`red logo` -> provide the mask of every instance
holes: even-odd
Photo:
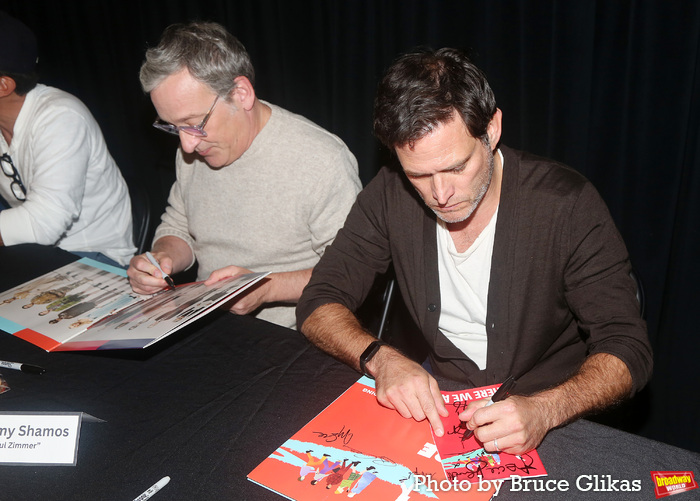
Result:
[[[656,499],[699,488],[696,482],[692,471],[652,471],[651,474],[655,489]]]

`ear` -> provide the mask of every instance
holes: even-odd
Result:
[[[255,102],[255,91],[252,84],[246,76],[239,76],[234,81],[236,87],[231,92],[231,99],[236,106],[248,111],[252,109]]]
[[[16,85],[15,80],[7,76],[2,76],[0,79],[0,97],[4,97],[9,95],[13,93],[16,89]]]
[[[487,133],[492,150],[496,149],[501,136],[502,116],[501,110],[497,108],[487,128]]]

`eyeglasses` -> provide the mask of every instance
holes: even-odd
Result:
[[[177,126],[163,121],[158,117],[152,126],[164,131],[178,136],[181,131],[196,137],[207,137],[207,132],[203,130],[206,125],[208,120],[210,117],[219,98],[218,94],[216,99],[200,124],[195,126]]]
[[[5,176],[12,178],[11,189],[16,199],[22,201],[26,200],[26,189],[22,182],[21,178],[9,154],[5,153],[0,158],[0,165]]]

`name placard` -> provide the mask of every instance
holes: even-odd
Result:
[[[42,413],[0,412],[0,464],[23,465],[75,465],[77,460],[77,451],[80,432],[82,413],[78,412],[54,413]]]

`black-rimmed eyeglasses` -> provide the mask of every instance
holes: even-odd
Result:
[[[5,153],[0,158],[0,164],[4,175],[12,179],[11,189],[16,199],[22,201],[26,200],[26,189],[22,182],[21,178],[9,154]]]
[[[217,96],[214,102],[200,124],[195,126],[177,126],[163,121],[158,117],[152,126],[164,131],[178,136],[181,131],[196,137],[206,137],[207,133],[204,128],[213,111],[216,104],[218,102],[219,96]]]

